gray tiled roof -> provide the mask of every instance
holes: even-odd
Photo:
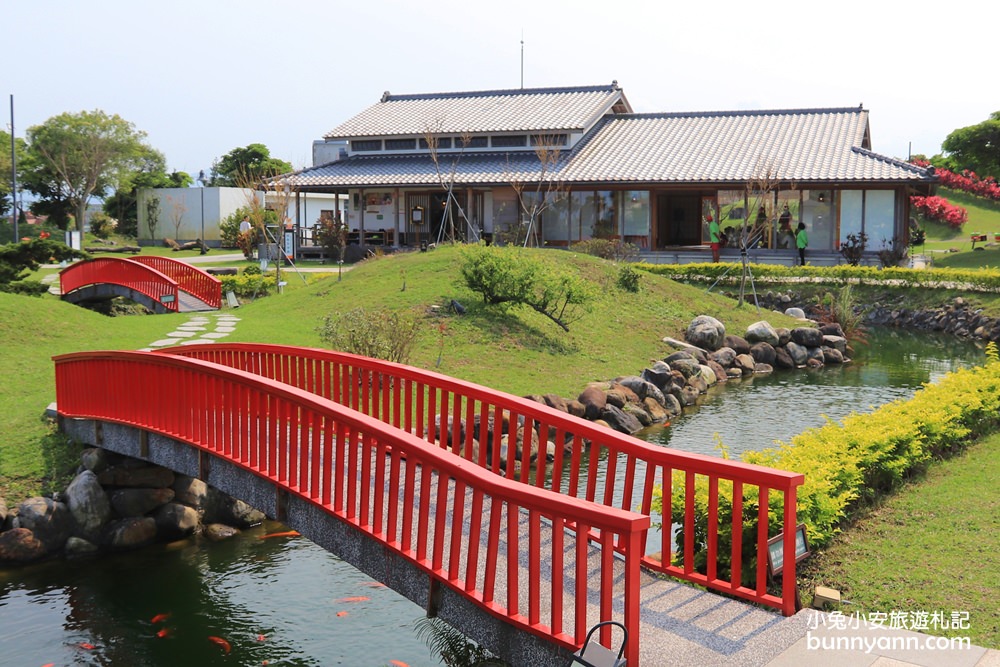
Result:
[[[527,132],[545,130],[581,131],[588,128],[614,105],[620,101],[628,108],[621,89],[613,84],[604,86],[522,89],[412,95],[386,95],[378,102],[324,135],[325,139],[347,139],[382,136],[422,136],[428,132],[457,134],[470,133]]]
[[[868,111],[858,108],[607,115],[571,150],[562,155],[554,171],[563,182],[600,184],[691,183],[719,184],[748,181],[768,168],[781,182],[898,182],[931,180],[924,169],[867,150]],[[426,155],[364,155],[308,169],[293,176],[299,187],[402,186],[440,183],[433,162]],[[532,152],[467,153],[458,157],[456,183],[497,184],[510,182],[514,172],[517,179],[529,182],[540,177],[540,163]],[[452,156],[442,156],[443,169],[450,170]]]

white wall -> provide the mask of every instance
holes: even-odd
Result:
[[[182,243],[200,238],[210,244],[217,244],[221,241],[220,222],[240,208],[248,206],[249,198],[255,196],[252,190],[240,188],[143,188],[138,191],[138,240],[159,244],[167,237]],[[158,220],[154,239],[151,235],[147,218],[146,201],[155,196],[160,200]],[[175,230],[175,220],[180,222]]]

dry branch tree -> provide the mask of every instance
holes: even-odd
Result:
[[[427,145],[429,154],[434,164],[438,181],[447,196],[444,215],[442,219],[442,230],[447,219],[447,241],[454,244],[456,240],[455,225],[455,217],[456,209],[460,219],[465,221],[467,230],[472,230],[472,234],[478,237],[478,230],[475,230],[465,211],[461,206],[454,194],[455,183],[458,165],[465,151],[472,143],[472,136],[468,133],[462,134],[457,140],[460,150],[456,153],[451,154],[451,159],[446,169],[442,167],[442,158],[439,152],[441,135],[442,121],[438,120],[435,124],[425,126],[424,139]]]
[[[277,174],[269,175],[259,180],[253,175],[241,168],[234,177],[237,186],[243,190],[249,217],[258,239],[262,239],[266,244],[268,237],[267,226],[269,222],[278,226],[279,232],[274,240],[280,248],[282,244],[281,229],[291,222],[289,208],[296,190],[289,180]]]
[[[182,198],[176,199],[168,194],[166,197],[169,208],[169,217],[174,228],[174,240],[178,241],[180,227],[182,225],[184,216],[188,209]]]
[[[566,196],[566,189],[556,170],[561,154],[561,147],[552,135],[532,135],[531,139],[534,144],[534,152],[539,162],[537,176],[527,178],[524,173],[519,173],[510,163],[509,155],[504,177],[510,184],[515,193],[519,209],[519,218],[513,230],[508,230],[508,242],[526,247],[530,244],[537,245],[537,235],[542,213]]]

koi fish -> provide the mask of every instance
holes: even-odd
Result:
[[[162,613],[156,615],[151,619],[150,623],[154,625],[165,621],[169,619],[171,613]]]
[[[340,611],[335,615],[338,617],[344,617],[348,615],[348,612],[346,611]]]
[[[48,663],[42,666],[43,667],[55,667],[55,663]]]
[[[352,597],[347,597],[337,600],[337,602],[344,603],[349,603],[367,601],[371,598],[364,596],[354,596]]]
[[[168,628],[163,628],[156,632],[156,637],[161,638],[167,638],[171,636],[171,630]]]
[[[95,649],[95,645],[85,642],[81,642],[78,646],[82,649],[87,650],[91,650]]]
[[[279,532],[267,534],[260,536],[260,539],[263,539],[279,537],[295,537],[300,535],[299,531],[290,530],[292,531]]]
[[[395,667],[408,667],[410,666],[406,663],[402,661],[396,660],[391,660],[390,659],[389,664],[394,666]]]
[[[221,647],[226,654],[230,653],[231,649],[230,643],[226,640],[220,637],[216,636],[208,636],[207,639]]]
[[[263,634],[258,634],[256,638],[257,642],[262,642],[266,641],[267,637]]]
[[[364,582],[363,581],[362,585],[367,587],[374,588],[385,588],[386,586],[385,584],[380,582],[374,581]]]

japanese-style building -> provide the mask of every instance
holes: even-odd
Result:
[[[787,205],[793,227],[803,221],[808,234],[810,262],[838,263],[840,246],[850,234],[866,233],[870,253],[908,239],[909,195],[928,192],[935,182],[934,172],[872,151],[867,110],[862,107],[814,109],[660,113],[635,113],[621,88],[615,82],[605,86],[524,89],[407,95],[384,94],[380,100],[314,142],[314,166],[284,177],[294,191],[345,194],[346,210],[323,212],[346,221],[352,242],[412,247],[449,238],[502,240],[511,228],[529,223],[532,243],[547,246],[564,246],[593,237],[620,238],[665,261],[707,260],[708,222],[714,215],[722,227],[753,228],[755,260],[791,262],[795,250],[786,248],[781,214]],[[313,231],[318,220],[296,218],[298,255],[315,251]]]

